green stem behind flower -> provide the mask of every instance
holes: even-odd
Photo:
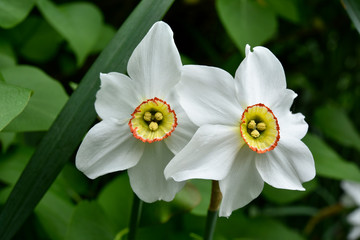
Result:
[[[137,229],[139,224],[140,219],[142,210],[143,201],[139,199],[137,195],[135,193],[134,195],[132,209],[131,214],[130,223],[129,227],[128,240],[135,240],[136,238]]]
[[[204,240],[212,240],[215,229],[217,219],[218,211],[222,198],[222,194],[219,187],[219,182],[214,180],[212,182],[212,190],[210,203],[207,215],[206,222],[204,237]]]

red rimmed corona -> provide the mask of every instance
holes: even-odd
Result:
[[[263,104],[259,103],[246,108],[242,115],[240,130],[242,137],[249,147],[254,151],[258,153],[264,153],[272,150],[276,147],[278,142],[280,138],[280,128],[277,119],[273,113],[268,107]]]
[[[170,136],[175,129],[177,125],[177,118],[174,110],[171,109],[170,105],[163,100],[156,97],[155,98],[146,100],[141,103],[134,111],[131,115],[132,117],[128,124],[132,133],[134,137],[144,142],[153,143],[151,142],[160,141]]]

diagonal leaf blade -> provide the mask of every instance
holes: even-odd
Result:
[[[360,2],[357,0],[342,0],[343,5],[353,23],[359,33],[360,33]]]
[[[125,72],[128,60],[133,50],[143,37],[154,22],[160,19],[167,11],[174,0],[145,0],[140,3],[121,27],[113,39],[100,55],[96,61],[84,77],[77,89],[71,97],[54,123],[42,140],[33,156],[23,172],[8,199],[0,215],[0,239],[4,240],[11,239],[31,213],[39,201],[43,196],[61,170],[78,146],[82,138],[91,126],[96,117],[96,113],[94,108],[95,94],[99,87],[99,73],[112,71]]]

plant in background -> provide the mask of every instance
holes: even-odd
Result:
[[[358,208],[352,212],[348,215],[347,220],[350,225],[352,225],[352,228],[350,232],[347,237],[352,240],[359,239],[360,237],[360,183],[351,181],[341,181],[341,186],[345,192],[347,198],[348,197],[354,204],[350,204],[353,205],[354,205]],[[349,205],[349,204],[343,204],[345,205]]]
[[[176,86],[180,80],[182,64],[178,51],[172,38],[173,34],[169,26],[163,22],[157,22],[153,26],[135,49],[129,60],[127,69],[130,77],[119,73],[100,74],[101,87],[96,96],[95,108],[102,121],[97,124],[88,132],[79,148],[76,157],[76,166],[90,178],[95,178],[108,173],[128,169],[131,187],[139,198],[147,202],[153,202],[157,200],[171,201],[179,190],[184,186],[185,182],[176,182],[172,179],[166,180],[163,173],[165,167],[174,155],[181,150],[190,139],[196,129],[194,124],[190,121],[178,102]]]
[[[218,180],[223,199],[220,208],[219,215],[228,217],[236,209],[243,207],[259,195],[263,188],[265,182],[276,188],[295,190],[304,190],[302,183],[313,179],[315,175],[314,161],[311,152],[301,140],[306,134],[308,127],[301,113],[294,114],[289,110],[296,95],[292,90],[286,89],[286,81],[284,71],[280,62],[266,47],[255,47],[252,52],[247,44],[246,49],[246,57],[237,70],[234,78],[226,72],[218,68],[194,65],[184,66],[183,76],[179,88],[180,102],[192,121],[200,127],[186,147],[178,153],[165,169],[165,176],[180,181],[197,178]]]

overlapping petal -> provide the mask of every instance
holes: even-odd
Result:
[[[134,138],[129,129],[127,122],[121,123],[116,122],[114,119],[106,119],[97,124],[92,128],[90,130],[85,137],[76,155],[76,164],[77,168],[90,178],[94,179],[102,175],[113,172],[127,169],[137,164],[143,153],[144,149],[144,145]]]
[[[358,208],[352,212],[348,215],[347,220],[350,224],[359,226],[360,228],[360,208]]]
[[[182,63],[181,62],[180,56],[173,39],[173,33],[170,27],[165,22],[156,22],[153,26],[135,49],[129,60],[127,69],[129,75],[134,82],[136,88],[143,96],[144,100],[154,98],[154,97],[163,98],[168,94],[169,90],[173,88],[180,80]]]
[[[213,67],[189,65],[183,67],[183,73],[181,81],[179,85],[180,102],[183,107],[192,121],[199,126],[206,124],[215,124],[230,125],[234,126],[241,118],[242,110],[237,100],[233,76],[221,69]]]
[[[302,185],[302,182],[310,181],[315,175],[315,170],[314,161],[311,153],[305,144],[298,139],[290,136],[282,135],[278,144],[278,145],[275,149],[264,154],[258,154],[256,158],[256,166],[263,180],[274,187],[278,188],[294,190],[305,190]]]
[[[197,178],[219,180],[224,178],[229,172],[236,155],[244,143],[241,138],[239,132],[239,128],[232,127],[221,125],[205,125],[199,128],[191,140],[172,160],[166,168],[164,173],[166,178],[172,178],[178,181]]]
[[[143,155],[138,164],[128,170],[130,181],[133,191],[137,194],[139,198],[146,202],[153,202],[159,200],[171,201],[174,197],[177,192],[184,186],[185,182],[176,182],[172,179],[166,180],[164,175],[164,171],[165,167],[174,155],[166,146],[165,142],[155,142],[151,144],[147,144]]]
[[[233,210],[240,208],[244,206],[257,197],[258,197],[262,190],[264,185],[264,182],[258,172],[256,168],[255,162],[256,154],[246,146],[243,146],[239,152],[234,162],[228,175],[223,179],[219,183],[220,187],[223,197],[219,213],[219,216],[229,217]]]
[[[278,93],[286,88],[286,83],[285,74],[282,65],[272,52],[266,48],[262,47],[255,47],[251,52],[249,44],[246,47],[246,57],[242,62],[236,72],[235,79],[236,88],[240,102],[243,108],[259,103],[267,105],[272,102],[274,98],[278,98]]]
[[[103,119],[107,119],[114,118],[123,120],[131,118],[131,114],[134,110],[141,102],[141,98],[139,94],[135,91],[134,86],[134,82],[130,78],[123,74],[114,72],[106,74],[100,74],[101,84],[100,90],[96,94],[95,108],[98,115]]]

